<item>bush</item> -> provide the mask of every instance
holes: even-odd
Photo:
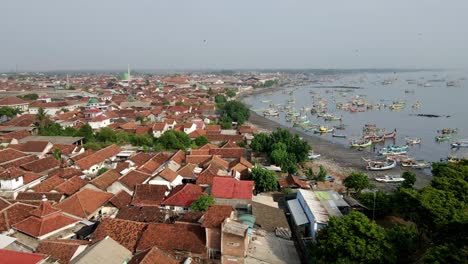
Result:
[[[207,211],[209,207],[215,204],[215,200],[213,196],[209,195],[205,195],[207,196],[202,196],[198,197],[196,201],[194,201],[191,205],[191,210],[197,212],[203,212]]]

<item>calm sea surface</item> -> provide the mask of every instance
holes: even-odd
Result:
[[[310,108],[313,104],[313,93],[318,94],[328,103],[328,112],[337,116],[342,116],[342,123],[346,125],[346,130],[335,130],[337,134],[345,134],[348,138],[334,138],[331,134],[315,135],[325,139],[348,146],[350,139],[356,139],[361,137],[364,124],[372,123],[390,132],[397,129],[397,137],[395,141],[387,140],[384,144],[376,145],[375,151],[384,146],[394,144],[402,146],[406,144],[406,137],[421,138],[422,143],[411,147],[408,156],[433,162],[445,158],[450,154],[457,153],[450,149],[450,142],[459,139],[468,139],[468,81],[463,79],[467,76],[465,72],[446,71],[442,72],[419,72],[387,73],[382,74],[370,73],[351,74],[317,79],[321,79],[319,83],[301,87],[286,88],[285,91],[292,91],[291,95],[278,91],[271,93],[255,95],[244,100],[255,111],[262,114],[265,109],[273,108],[277,109],[287,105],[299,112],[302,107]],[[406,101],[406,107],[399,111],[393,111],[388,108],[376,109],[354,113],[336,108],[336,103],[345,103],[356,96],[360,96],[367,102],[374,104],[390,104],[394,101]],[[436,142],[435,137],[442,128],[458,128],[458,133],[454,135],[452,140],[441,142]],[[304,111],[311,124],[318,124],[330,127],[340,124],[340,121],[327,122],[308,111]],[[267,117],[283,125],[291,127],[293,125],[285,120],[286,113],[282,111],[279,117]],[[344,85],[363,87],[349,92],[338,92],[344,89],[326,88],[322,87],[340,86]],[[445,117],[433,118],[414,116],[417,114],[431,114],[449,116]],[[422,105],[419,109],[413,109],[412,105],[418,102]],[[447,81],[456,81],[456,86],[447,86]],[[295,103],[287,104],[290,99],[294,99]],[[270,104],[280,104],[271,108]],[[462,149],[458,153],[467,151]]]

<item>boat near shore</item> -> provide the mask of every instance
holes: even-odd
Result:
[[[379,182],[390,183],[400,183],[405,181],[405,178],[403,178],[399,176],[396,176],[386,175],[382,177],[378,177],[374,179]]]
[[[357,140],[352,140],[350,143],[350,147],[357,148],[363,148],[368,147],[372,145],[372,140],[366,140],[361,139]]]
[[[366,167],[367,170],[376,171],[380,171],[389,170],[395,168],[397,164],[398,163],[394,160],[379,161],[367,160],[363,159],[367,162]]]

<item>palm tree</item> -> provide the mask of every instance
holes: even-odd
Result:
[[[46,113],[42,107],[40,107],[36,115],[37,122],[40,128],[44,128],[46,124],[49,119],[49,117]]]

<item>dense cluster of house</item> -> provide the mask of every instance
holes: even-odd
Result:
[[[300,263],[291,236],[313,238],[320,227],[326,224],[330,216],[340,216],[352,207],[336,193],[311,191],[309,182],[290,175],[278,180],[278,187],[297,189],[297,198],[286,202],[291,217],[287,217],[271,196],[253,196],[254,184],[248,177],[253,167],[249,150],[241,146],[249,144],[257,130],[247,125],[226,129],[214,124],[218,119],[213,94],[227,94],[226,86],[237,93],[276,77],[271,76],[240,78],[199,75],[188,76],[167,76],[159,80],[139,78],[118,82],[109,81],[109,76],[73,77],[73,82],[80,90],[86,88],[91,98],[67,92],[65,100],[58,100],[45,93],[33,101],[10,96],[0,99],[0,107],[18,108],[22,113],[15,117],[1,117],[0,134],[0,260],[7,259],[12,263],[274,263]],[[43,111],[54,122],[64,128],[71,127],[78,129],[87,123],[96,131],[105,127],[138,135],[149,135],[157,139],[170,130],[183,132],[193,139],[204,135],[210,142],[195,149],[172,151],[148,152],[133,146],[120,146],[113,144],[99,150],[85,149],[83,137],[38,136],[38,112]],[[43,80],[41,86],[34,78],[35,86],[30,82],[6,82],[6,89],[32,87],[48,89],[57,83]],[[216,202],[204,212],[193,211],[190,206],[203,196],[212,196]]]

